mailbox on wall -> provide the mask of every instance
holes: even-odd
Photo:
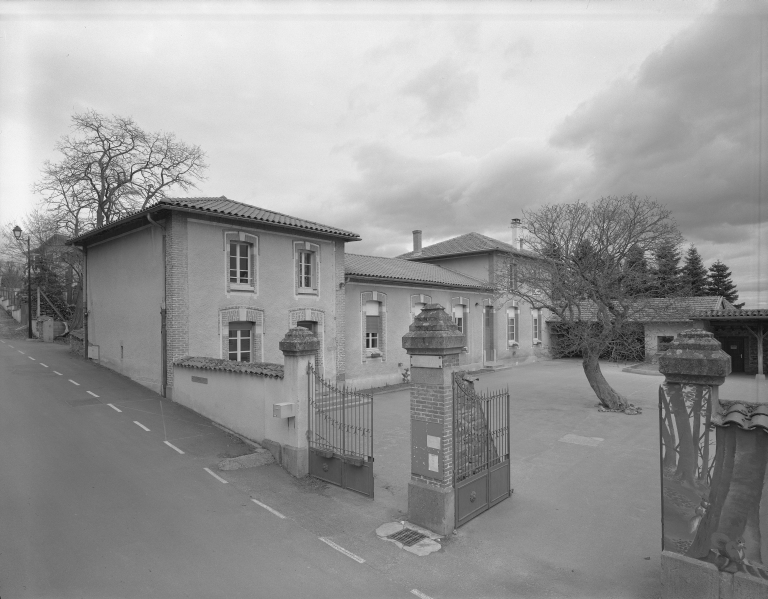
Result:
[[[443,424],[430,422],[418,419],[411,419],[412,441],[412,473],[431,478],[442,479],[443,473],[442,442]]]

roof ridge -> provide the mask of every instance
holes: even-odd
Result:
[[[167,198],[165,199],[184,200],[223,200],[234,203],[247,208],[254,208],[292,219],[299,220],[326,228],[333,228],[340,231],[350,232],[340,228],[335,227],[301,217],[294,216],[286,213],[282,213],[272,209],[246,203],[228,198],[223,195],[219,197],[211,197],[207,196],[183,198]]]

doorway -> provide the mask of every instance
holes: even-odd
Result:
[[[493,306],[484,306],[483,311],[483,321],[484,325],[483,330],[483,354],[484,362],[493,362],[495,358],[494,329],[494,315]]]
[[[724,337],[719,339],[723,350],[731,357],[732,373],[741,373],[745,372],[745,358],[744,354],[745,344],[745,338],[741,337]]]

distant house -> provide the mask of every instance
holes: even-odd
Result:
[[[482,362],[487,366],[497,366],[549,356],[549,332],[544,325],[548,312],[542,308],[512,297],[494,302],[489,297],[475,307],[482,312],[481,325]],[[519,228],[515,228],[513,220],[513,238],[511,244],[474,232],[469,233],[422,248],[422,231],[414,231],[413,250],[398,257],[412,262],[432,264],[477,279],[493,287],[499,274],[506,267],[514,269],[520,261],[537,259],[536,255],[520,248]]]
[[[659,354],[666,350],[677,334],[688,329],[695,328],[710,331],[721,344],[723,350],[732,357],[732,373],[763,374],[768,367],[768,310],[738,310],[724,298],[719,296],[690,296],[689,297],[659,298],[647,300],[635,308],[629,322],[642,326],[644,341],[643,349],[646,361],[657,362]],[[580,305],[581,320],[590,321],[596,320],[596,310],[586,302]],[[557,328],[558,317],[551,315],[547,322],[547,328]],[[762,357],[763,369],[758,368]]]
[[[394,258],[367,256],[347,253],[345,257],[346,297],[346,333],[345,352],[347,381],[361,387],[379,386],[401,382],[404,369],[409,368],[409,359],[402,345],[402,336],[408,332],[411,323],[425,305],[435,303],[442,305],[465,336],[465,348],[460,357],[461,366],[468,369],[483,367],[483,321],[484,307],[491,304],[492,298],[487,282],[440,266]]]

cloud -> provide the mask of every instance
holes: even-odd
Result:
[[[464,69],[454,59],[446,58],[424,69],[401,88],[401,93],[415,97],[423,102],[425,110],[421,119],[423,133],[427,135],[437,135],[451,132],[464,124],[464,112],[477,100],[479,94],[477,73]]]
[[[508,225],[510,218],[521,216],[522,210],[536,200],[540,202],[553,201],[561,189],[566,188],[583,166],[568,152],[554,152],[542,146],[537,147],[529,139],[507,143],[480,157],[474,157],[455,152],[427,157],[409,155],[380,142],[351,145],[339,150],[347,152],[355,165],[358,177],[343,183],[335,196],[318,208],[318,216],[361,234],[364,241],[350,246],[349,251],[394,256],[409,249],[410,233],[413,229],[422,229],[425,245],[473,230],[505,239],[509,236]]]

